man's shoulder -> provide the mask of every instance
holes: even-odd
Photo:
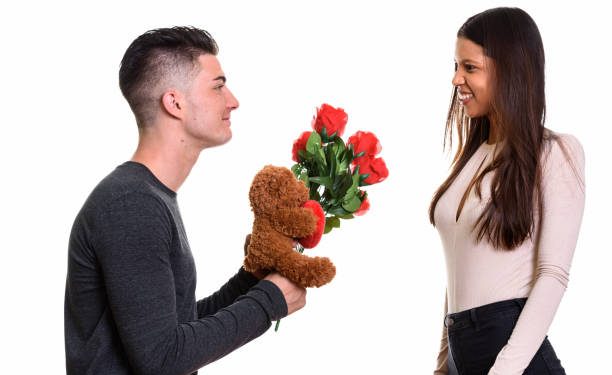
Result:
[[[146,180],[140,174],[126,162],[120,165],[100,181],[92,191],[87,201],[95,200],[94,201],[106,202],[111,201],[119,197],[127,194],[144,190]]]
[[[124,199],[166,202],[169,196],[168,192],[164,191],[163,186],[157,186],[155,179],[147,169],[143,165],[132,162],[125,162],[116,168],[98,183],[89,196],[86,201],[83,208],[86,210],[92,209],[96,211],[104,211],[106,207]]]

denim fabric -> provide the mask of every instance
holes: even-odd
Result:
[[[499,352],[506,344],[525,304],[526,298],[498,302],[453,314],[446,315],[445,322],[448,332],[449,354],[448,361],[449,375],[486,375],[494,363]],[[565,372],[548,339],[546,337],[523,374],[530,375],[565,375]]]

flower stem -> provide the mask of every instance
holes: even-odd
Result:
[[[295,248],[295,250],[299,252],[299,253],[303,253],[304,252],[304,248],[300,243],[296,243]],[[274,331],[276,332],[278,331],[281,319],[280,319],[276,321],[276,323]]]

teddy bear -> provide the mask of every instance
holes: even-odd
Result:
[[[254,176],[249,193],[249,198],[254,217],[252,232],[247,245],[243,268],[251,273],[274,270],[302,287],[319,287],[330,282],[335,275],[335,267],[328,257],[310,257],[294,250],[294,242],[299,241],[307,247],[315,246],[322,235],[325,217],[318,202],[309,200],[309,192],[303,182],[297,179],[288,168],[267,165]]]

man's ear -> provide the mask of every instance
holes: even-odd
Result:
[[[184,99],[180,92],[173,90],[171,90],[164,93],[162,97],[162,106],[165,112],[169,115],[175,118],[180,119],[184,118]]]

